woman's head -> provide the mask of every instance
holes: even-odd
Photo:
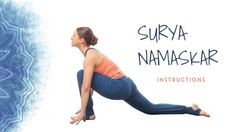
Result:
[[[93,46],[97,44],[98,38],[94,35],[92,30],[88,27],[78,27],[74,33],[72,40],[74,39],[74,37],[78,39],[80,39],[80,42],[79,40],[75,42],[85,43],[87,46],[93,45]]]

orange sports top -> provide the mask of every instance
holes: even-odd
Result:
[[[117,79],[125,76],[118,66],[111,61],[110,59],[105,56],[104,57],[101,63],[97,66],[96,66],[94,70],[95,72],[111,78],[113,79]]]

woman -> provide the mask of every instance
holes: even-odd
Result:
[[[210,115],[204,111],[202,111],[195,103],[190,107],[180,105],[164,104],[153,104],[144,97],[138,90],[135,84],[131,79],[124,75],[124,73],[120,70],[118,66],[113,63],[110,59],[96,49],[89,47],[92,45],[94,46],[98,40],[89,27],[78,27],[71,38],[73,47],[78,47],[84,56],[85,57],[83,65],[85,70],[80,70],[77,74],[77,78],[80,91],[81,99],[81,109],[77,112],[75,116],[71,117],[72,120],[71,123],[72,124],[76,123],[77,124],[82,120],[94,120],[95,116],[93,108],[93,102],[91,97],[93,89],[101,95],[107,98],[117,100],[123,100],[136,109],[147,114],[190,114],[200,116],[204,116],[209,117]]]

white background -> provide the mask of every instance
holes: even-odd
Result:
[[[232,90],[234,87],[233,82],[234,66],[232,45],[234,44],[233,36],[234,26],[234,19],[232,13],[234,10],[231,1],[207,1],[203,0],[191,1],[185,0],[175,1],[163,0],[165,1],[151,0],[130,1],[126,0],[111,1],[107,0],[92,1],[90,0],[60,0],[56,1],[52,0],[26,0],[17,3],[30,2],[33,10],[40,15],[41,21],[41,29],[43,33],[40,38],[44,41],[49,52],[48,60],[50,65],[48,65],[48,71],[41,76],[45,80],[44,90],[41,94],[37,104],[37,108],[27,116],[21,124],[20,130],[23,132],[58,131],[75,132],[80,131],[102,131],[106,132],[111,131],[115,132],[126,131],[162,131],[166,132],[179,131],[185,132],[186,131],[229,131],[234,130],[232,124],[234,117],[234,96]],[[107,99],[95,93],[93,99],[95,104],[94,107],[97,118],[93,121],[81,122],[78,126],[69,124],[70,118],[80,107],[80,99],[76,77],[76,72],[82,68],[83,57],[77,48],[71,48],[71,38],[73,31],[79,26],[90,26],[99,39],[97,48],[112,59],[123,70],[125,74],[133,79],[136,83],[140,91],[150,100],[157,103],[166,103],[181,104],[189,106],[193,103],[196,103],[211,114],[211,118],[199,117],[188,115],[146,115],[132,108],[122,101],[115,101]],[[166,49],[174,49],[179,51],[186,50],[192,51],[205,50],[210,48],[219,50],[216,58],[220,63],[209,66],[138,66],[137,52],[146,49],[159,49],[163,51]],[[136,30],[141,26],[145,25],[154,29],[159,24],[165,24],[173,27],[177,24],[182,25],[185,31],[188,32],[187,41],[178,41],[162,40],[158,43],[146,40],[141,42]],[[202,76],[206,77],[206,83],[162,83],[156,82],[156,78],[163,76]]]

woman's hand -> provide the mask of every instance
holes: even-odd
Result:
[[[76,115],[70,118],[73,120],[69,123],[74,124],[75,122],[77,126],[79,124],[81,120],[85,121],[86,119],[86,117],[85,112],[81,112],[80,109],[77,113],[76,111]]]

